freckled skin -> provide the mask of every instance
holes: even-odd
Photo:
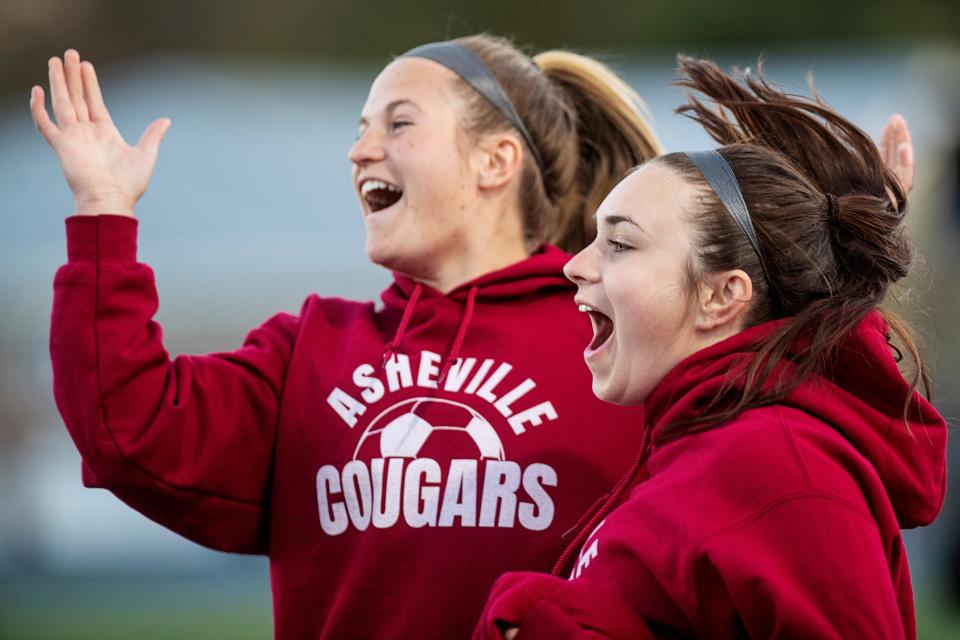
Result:
[[[372,262],[411,276],[441,290],[449,290],[463,282],[526,257],[516,186],[493,193],[480,187],[480,172],[485,160],[484,150],[461,130],[463,102],[454,89],[460,81],[453,72],[432,61],[402,57],[389,64],[374,81],[363,109],[360,137],[350,152],[355,181],[369,176],[395,184],[404,191],[398,204],[372,213],[358,192],[367,233],[365,251]],[[399,100],[409,101],[391,109],[390,105]]]

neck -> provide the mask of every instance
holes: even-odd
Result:
[[[461,237],[467,241],[448,247],[447,255],[439,256],[419,274],[408,274],[415,279],[445,294],[468,282],[486,274],[519,262],[528,257],[529,253],[525,245],[521,214],[517,208],[500,205],[492,212],[475,211],[471,219],[475,221],[471,227],[462,231]]]
[[[464,252],[443,262],[439,268],[428,274],[419,275],[410,274],[417,280],[445,294],[450,292],[462,285],[488,273],[498,270],[525,259],[528,255],[522,243],[514,247],[478,247],[476,251]]]

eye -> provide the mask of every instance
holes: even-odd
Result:
[[[405,120],[399,119],[391,122],[391,128],[394,132],[401,129],[412,124],[412,122]]]
[[[612,239],[607,241],[608,245],[613,248],[613,253],[622,253],[633,248],[621,242]]]

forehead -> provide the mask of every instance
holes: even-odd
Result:
[[[449,90],[459,78],[454,72],[435,62],[419,58],[405,58],[401,57],[388,64],[372,83],[363,112],[372,112],[384,109],[392,102],[399,100],[410,100],[423,107],[435,101],[449,102],[453,92]]]
[[[680,229],[685,225],[683,211],[687,209],[695,193],[693,187],[685,182],[675,171],[655,162],[646,164],[622,180],[603,201],[597,211],[597,220],[602,223],[605,216],[612,215],[628,216],[649,232],[663,232]]]

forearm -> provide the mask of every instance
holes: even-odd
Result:
[[[68,263],[57,272],[51,330],[51,352],[56,402],[87,467],[87,480],[108,488],[143,513],[186,536],[210,546],[242,551],[256,548],[261,507],[268,478],[280,393],[296,326],[290,317],[277,319],[252,333],[244,347],[229,354],[170,359],[162,343],[162,331],[152,318],[158,304],[151,270],[135,260],[136,221],[112,216],[69,218]],[[210,530],[204,520],[221,523]]]

